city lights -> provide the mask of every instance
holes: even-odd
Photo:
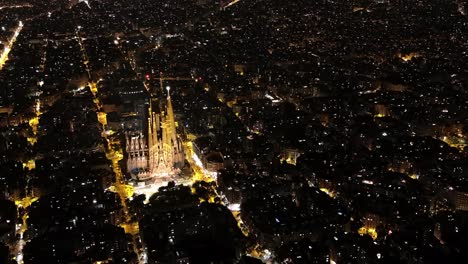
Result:
[[[0,263],[141,263],[234,263],[464,263],[468,257],[468,124],[466,0],[420,1],[358,0],[353,1],[175,0],[141,1],[107,0],[4,0],[0,5],[0,203]]]

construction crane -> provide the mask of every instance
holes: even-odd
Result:
[[[154,78],[152,79],[159,80],[161,92],[164,92],[164,86],[163,88],[164,82],[165,81],[198,81],[194,78],[190,77],[164,77],[162,76],[158,78]],[[149,75],[145,75],[146,79],[149,80],[150,78],[150,76]],[[150,91],[149,87],[145,84],[145,88],[146,87],[148,91]]]

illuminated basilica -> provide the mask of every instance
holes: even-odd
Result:
[[[181,139],[177,136],[174,116],[172,104],[168,89],[166,111],[153,106],[153,101],[150,101],[148,112],[147,131],[146,136],[142,130],[137,133],[126,134],[126,151],[128,156],[127,163],[127,172],[131,175],[134,182],[138,187],[142,187],[150,185],[162,186],[166,184],[170,181],[177,181],[177,177],[180,173],[180,171],[184,164],[185,157]]]

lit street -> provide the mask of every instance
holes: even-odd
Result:
[[[17,38],[19,35],[24,26],[22,22],[21,21],[18,24],[18,26],[15,30],[13,35],[8,42],[4,49],[0,55],[0,71],[2,70],[5,64],[8,59],[9,54],[13,48]]]

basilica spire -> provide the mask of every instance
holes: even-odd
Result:
[[[172,140],[172,144],[177,144],[176,143],[177,141],[176,138],[175,119],[174,117],[173,108],[170,95],[170,87],[168,86],[166,87],[167,91],[167,119],[169,127],[169,130],[170,136]],[[172,145],[173,148],[174,145]]]

